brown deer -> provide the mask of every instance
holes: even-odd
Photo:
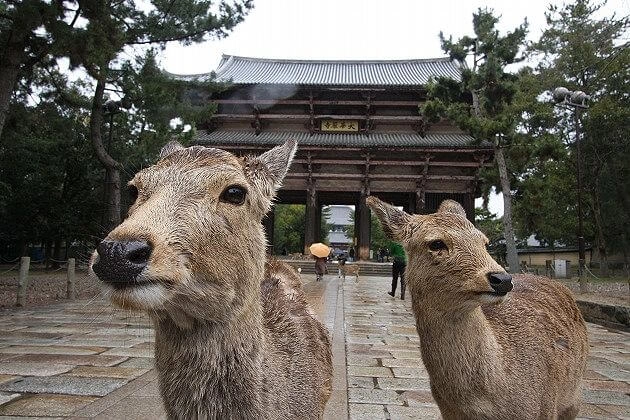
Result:
[[[285,176],[297,146],[293,140],[255,157],[239,158],[223,150],[195,146],[187,148],[172,142],[163,149],[158,163],[137,173],[129,184],[134,202],[125,221],[111,232],[98,246],[92,262],[92,269],[102,282],[111,301],[119,307],[146,311],[155,323],[155,356],[161,394],[167,414],[171,419],[202,419],[321,418],[331,391],[332,362],[328,333],[307,304],[298,274],[287,265],[276,261],[266,262],[266,240],[261,222]]]
[[[444,201],[437,213],[428,215],[410,215],[374,197],[368,197],[368,204],[378,217],[387,235],[404,246],[408,259],[406,278],[410,290],[423,361],[429,374],[432,393],[445,419],[571,419],[577,416],[581,400],[580,381],[585,369],[588,350],[587,331],[581,314],[569,290],[562,285],[543,277],[529,276],[511,276],[486,252],[487,238],[466,219],[464,209],[453,200]]]

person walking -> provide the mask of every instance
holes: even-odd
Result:
[[[327,257],[314,257],[315,259],[315,265],[316,281],[320,281],[324,278],[323,277],[327,272]]]
[[[398,277],[400,277],[401,289],[401,293],[400,297],[403,301],[405,297],[406,284],[404,276],[405,272],[406,264],[406,256],[403,248],[400,244],[396,243],[392,243],[390,250],[390,254],[393,258],[392,271],[392,280],[391,291],[387,293],[394,298],[398,282]]]

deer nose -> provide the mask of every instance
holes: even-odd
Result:
[[[115,286],[123,286],[133,284],[138,276],[146,267],[153,248],[147,241],[120,241],[104,240],[97,246],[98,260],[92,267],[94,271],[100,280],[111,284]]]
[[[506,294],[513,289],[512,276],[506,273],[489,273],[488,278],[490,285],[494,290],[496,294],[502,295]]]

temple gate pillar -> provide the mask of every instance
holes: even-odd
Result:
[[[321,219],[321,212],[318,203],[317,192],[313,186],[309,186],[307,192],[305,213],[304,242],[304,254],[307,255],[310,253],[309,248],[311,244],[318,241],[319,234],[318,227],[322,221],[317,219]]]
[[[366,203],[367,194],[362,194],[359,201],[358,212],[358,240],[356,252],[359,260],[369,260],[370,256],[371,213],[369,208]]]

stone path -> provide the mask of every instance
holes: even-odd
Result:
[[[353,419],[397,419],[440,418],[438,409],[431,395],[427,371],[423,368],[409,297],[404,301],[384,294],[389,288],[389,279],[379,278],[363,278],[358,285],[348,281],[344,286],[344,302],[346,337],[349,409],[349,417]],[[584,403],[579,418],[613,419],[620,418],[630,418],[630,334],[588,323],[588,327],[591,349],[584,384]]]
[[[137,314],[114,309],[105,303],[83,301],[27,310],[7,310],[0,313],[0,418],[24,417],[93,419],[162,419],[164,414],[157,390],[156,374],[153,368],[153,332],[148,319]],[[305,290],[319,317],[331,331],[335,372],[332,395],[325,412],[325,419],[370,419],[439,418],[439,412],[430,394],[428,376],[422,364],[409,300],[405,301],[387,296],[389,279],[382,277],[362,277],[358,284],[350,279],[344,283],[329,275],[323,282],[314,282],[312,276],[304,275]],[[630,334],[589,324],[591,352],[584,393],[586,403],[579,415],[583,418],[630,418]]]

